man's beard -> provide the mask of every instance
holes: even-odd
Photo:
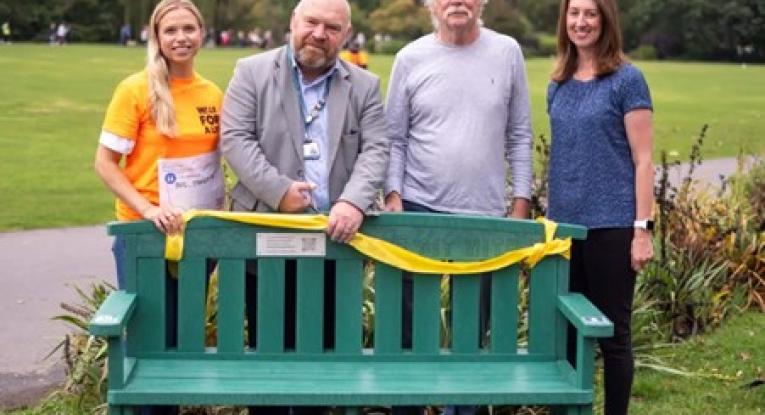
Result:
[[[306,67],[313,69],[321,69],[326,68],[332,59],[330,51],[320,47],[311,45],[303,44],[301,48],[296,53],[296,58],[297,62]]]

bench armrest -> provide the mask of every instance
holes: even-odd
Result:
[[[129,320],[134,310],[136,301],[136,295],[121,290],[112,292],[109,295],[99,308],[91,321],[89,325],[89,330],[92,335],[109,337],[112,336],[121,336],[123,331]]]
[[[575,293],[558,296],[558,308],[561,312],[572,324],[583,337],[612,337],[614,328],[612,322],[586,298],[581,294]]]

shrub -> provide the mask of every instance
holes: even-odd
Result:
[[[632,59],[639,60],[658,60],[658,53],[655,47],[650,45],[646,45],[644,44],[635,49],[628,54]]]
[[[410,42],[403,40],[391,39],[393,40],[387,40],[379,43],[375,43],[375,52],[380,54],[391,55],[395,55],[401,49]]]

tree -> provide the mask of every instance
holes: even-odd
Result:
[[[525,39],[532,33],[532,25],[519,9],[517,1],[507,0],[492,0],[486,5],[482,16],[485,26],[498,32],[512,36],[520,41]]]
[[[414,39],[432,31],[432,26],[430,20],[430,14],[428,10],[414,0],[384,0],[381,6],[370,14],[370,26],[375,33],[385,33],[401,39]]]

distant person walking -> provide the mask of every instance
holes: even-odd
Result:
[[[67,40],[67,37],[70,31],[70,27],[64,22],[62,22],[57,26],[56,33],[56,40],[58,45],[62,45],[66,44]]]
[[[57,26],[55,22],[51,22],[49,26],[49,31],[48,35],[49,45],[53,46],[57,44]]]
[[[131,26],[127,23],[126,23],[121,27],[119,35],[120,41],[120,42],[123,46],[127,46],[132,38],[132,31]]]
[[[10,22],[7,19],[0,27],[0,31],[1,41],[0,43],[5,43],[10,44],[11,42],[11,36],[12,34]]]
[[[369,60],[367,52],[361,48],[359,43],[354,40],[349,43],[348,48],[340,52],[339,57],[344,60],[364,69],[368,69],[368,62]]]
[[[570,265],[570,290],[582,293],[614,323],[614,337],[598,339],[604,357],[605,415],[627,415],[634,368],[630,326],[636,275],[653,256],[652,221],[654,171],[652,159],[653,136],[651,99],[648,87],[640,70],[628,62],[623,52],[616,0],[561,0],[557,30],[557,61],[548,90],[547,103],[552,135],[549,177],[549,217],[556,221],[579,224],[588,227],[588,238],[583,241],[574,241]],[[575,335],[569,333],[568,360],[575,365]]]

